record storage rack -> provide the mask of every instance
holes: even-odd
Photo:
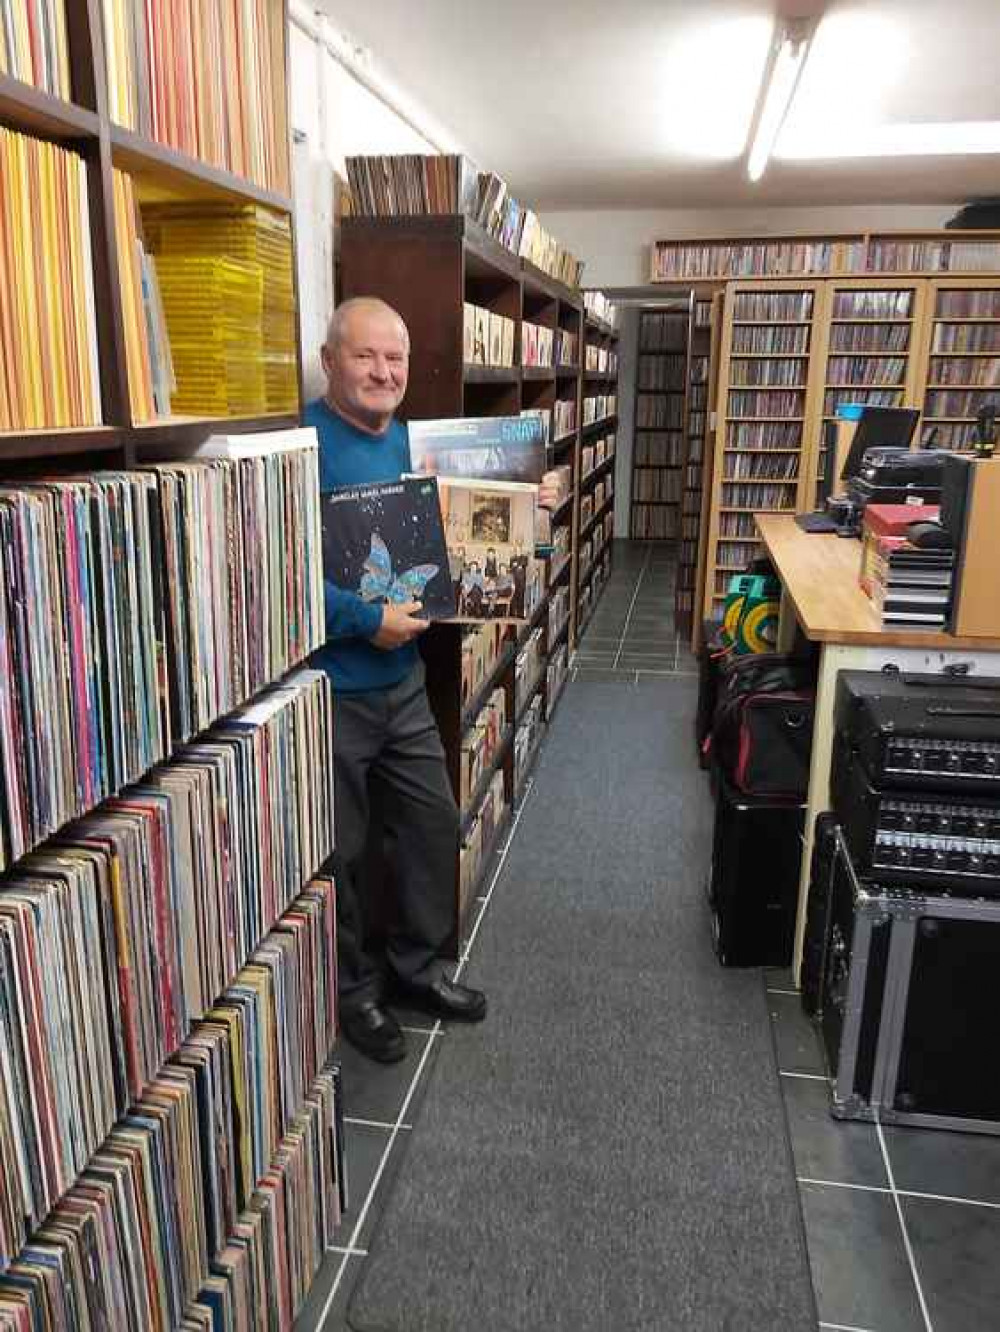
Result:
[[[125,323],[114,210],[114,177],[117,170],[129,174],[141,197],[183,201],[215,201],[261,205],[292,222],[291,194],[229,170],[181,152],[114,122],[111,113],[105,33],[101,7],[92,0],[66,2],[65,40],[70,98],[63,98],[9,74],[0,74],[0,129],[18,143],[50,145],[79,158],[85,186],[80,219],[86,244],[68,260],[96,295],[87,327],[93,337],[78,351],[92,368],[99,419],[84,425],[56,426],[51,419],[32,427],[0,430],[0,460],[4,483],[11,490],[39,475],[57,479],[63,474],[86,477],[96,469],[133,468],[172,449],[185,450],[218,433],[242,433],[298,426],[298,411],[240,417],[164,418],[142,427],[133,419],[130,402]],[[287,12],[285,0],[263,0],[253,19],[267,25],[274,46],[267,55],[279,94],[274,105],[277,146],[272,162],[276,178],[288,183]],[[284,1327],[300,1304],[323,1250],[302,1250],[288,1260],[296,1270],[282,1270],[291,1292],[279,1322]],[[322,1073],[299,1105],[312,1126],[330,1111],[330,1074]],[[285,1188],[285,1168],[299,1161],[298,1148],[289,1140],[274,1161],[271,1175]],[[0,204],[0,226],[10,238],[18,226],[10,193]],[[310,890],[314,902],[333,896],[332,880]],[[0,354],[7,363],[14,354],[0,325]],[[34,366],[32,374],[63,374],[62,366]],[[0,879],[0,895],[9,875],[20,870],[16,860]],[[320,865],[302,866],[304,877],[317,873]],[[319,1050],[319,1065],[326,1063],[330,1044]],[[328,1158],[324,1167],[332,1181],[335,1169]],[[325,1119],[321,1135],[333,1131],[333,1124]],[[167,750],[161,762],[169,764],[175,750]],[[332,801],[321,817],[332,819]],[[0,1277],[0,1300],[7,1293]]]
[[[552,716],[566,678],[564,673],[550,691],[545,672],[556,653],[564,653],[567,666],[581,630],[580,596],[610,560],[610,530],[591,567],[580,567],[580,495],[597,483],[597,476],[580,477],[583,443],[615,432],[616,415],[583,426],[584,397],[614,390],[608,375],[585,380],[585,347],[588,342],[610,349],[616,342],[616,330],[584,311],[581,294],[504,248],[482,228],[463,215],[375,217],[353,215],[341,219],[338,299],[367,295],[381,297],[400,312],[409,330],[412,345],[408,392],[399,412],[403,419],[431,419],[464,416],[517,415],[526,410],[547,412],[551,421],[546,465],[571,468],[571,492],[553,515],[553,527],[567,529],[569,558],[551,564],[539,604],[499,661],[488,684],[505,690],[507,719],[517,731],[535,695],[542,696],[544,718]],[[459,771],[462,737],[472,720],[461,699],[461,628],[435,624],[420,641],[428,667],[428,692],[442,736],[456,799],[460,790]],[[466,362],[463,311],[466,303],[515,321],[514,366],[484,366]],[[522,326],[526,321],[575,339],[572,363],[522,366]],[[530,764],[524,766],[515,788],[514,737],[501,745],[493,765],[504,773],[506,812],[483,859],[478,883],[487,882],[513,808],[524,787]],[[539,626],[545,635],[543,673],[519,708],[515,706],[515,658]],[[476,891],[461,891],[460,847],[456,845],[453,930],[449,948],[456,956],[469,927]],[[549,600],[561,587],[568,591],[568,613],[560,624],[549,625]],[[554,424],[556,404],[573,426],[557,434]],[[478,692],[477,701],[487,702],[488,689]]]

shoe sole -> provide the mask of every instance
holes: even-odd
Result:
[[[485,1004],[481,1010],[465,1013],[442,1009],[431,1004],[425,1004],[408,995],[392,997],[387,1001],[388,1005],[419,1012],[445,1022],[463,1022],[471,1024],[484,1020],[487,1015],[487,1008]]]

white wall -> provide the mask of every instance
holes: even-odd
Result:
[[[955,211],[957,205],[945,207],[913,206],[815,207],[637,210],[544,211],[543,224],[585,262],[584,286],[633,286],[649,282],[651,245],[653,240],[789,234],[819,234],[886,229],[923,229],[940,227]]]
[[[333,306],[333,272],[338,188],[346,179],[345,157],[358,153],[430,153],[449,146],[419,133],[411,118],[397,113],[333,54],[344,46],[325,19],[296,4],[290,26],[290,93],[293,140],[293,192],[296,228],[301,332],[307,400],[323,391],[324,383],[318,355]]]

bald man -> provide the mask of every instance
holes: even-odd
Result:
[[[459,817],[447,772],[440,737],[426,696],[424,667],[415,641],[428,624],[415,616],[419,603],[399,606],[373,604],[326,581],[327,642],[315,661],[331,676],[336,698],[334,755],[336,843],[343,870],[338,876],[338,969],[341,1027],[346,1038],[369,1057],[388,1064],[406,1056],[405,1035],[384,1001],[387,985],[390,996],[439,1018],[478,1021],[487,1013],[484,994],[448,980],[438,956],[452,926],[454,869]],[[306,407],[305,422],[318,430],[320,450],[320,488],[324,493],[336,487],[391,481],[412,470],[407,430],[393,418],[408,385],[409,336],[404,322],[392,308],[377,299],[353,299],[336,308],[321,355],[327,379],[327,395]],[[360,876],[372,804],[376,801],[392,862],[398,920],[387,942],[383,972],[366,943]]]

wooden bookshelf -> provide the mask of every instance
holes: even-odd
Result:
[[[919,387],[925,376],[926,359],[923,353],[927,299],[926,284],[886,277],[830,281],[824,284],[822,316],[825,350],[821,427],[814,434],[815,447],[810,450],[809,467],[814,473],[809,492],[818,502],[825,475],[828,433],[840,405],[846,403],[877,406],[919,406]]]
[[[946,274],[968,275],[1000,271],[1000,231],[973,231],[932,230],[816,235],[738,237],[698,240],[656,240],[651,247],[651,282],[681,283],[757,279],[796,281],[805,277],[882,275],[901,280],[911,277],[940,277]]]
[[[406,217],[345,217],[340,232],[340,300],[362,295],[379,296],[398,310],[409,328],[411,343],[409,389],[400,410],[402,419],[510,415],[528,411],[546,412],[549,420],[548,465],[568,465],[572,472],[572,491],[553,518],[566,543],[567,562],[554,575],[551,561],[546,586],[530,622],[513,640],[494,678],[505,693],[508,721],[514,720],[516,658],[533,630],[541,626],[546,639],[540,692],[546,698],[545,668],[555,643],[548,642],[548,605],[560,587],[574,587],[581,451],[583,309],[580,294],[508,251],[464,215]],[[458,798],[461,739],[474,719],[461,705],[462,626],[436,624],[420,639],[428,667],[428,692],[442,736],[453,788]],[[463,311],[467,302],[515,321],[515,364],[514,368],[467,366],[463,358]],[[554,359],[562,352],[570,363],[536,367],[521,365],[526,322],[552,331]],[[454,916],[451,949],[456,956],[471,920],[468,909],[477,892],[462,893],[459,842],[455,843]],[[508,812],[515,799],[515,736],[500,760]],[[576,616],[570,599],[569,647],[575,642]],[[482,859],[481,881],[491,873],[492,855]],[[567,413],[570,423],[557,432],[556,413]],[[469,808],[465,822],[470,825],[477,811]]]
[[[585,309],[583,336],[583,418],[580,461],[581,471],[575,525],[577,554],[572,593],[572,622],[577,642],[594,611],[611,571],[614,516],[614,460],[617,451],[618,429],[619,338],[616,326],[590,309]],[[604,546],[598,559],[593,558],[595,537]]]
[[[87,256],[80,256],[95,294],[90,339],[100,401],[100,420],[80,426],[0,431],[0,459],[8,463],[48,456],[77,457],[83,465],[89,460],[132,465],[151,447],[168,443],[189,444],[220,430],[230,432],[259,428],[258,418],[215,417],[201,428],[170,416],[150,423],[156,431],[137,430],[130,408],[126,364],[126,327],[118,262],[120,239],[116,234],[113,198],[113,172],[124,169],[134,180],[140,202],[222,200],[262,204],[291,221],[291,197],[176,151],[113,123],[109,116],[101,15],[97,6],[68,4],[65,10],[74,101],[65,101],[7,75],[0,75],[0,124],[25,136],[65,147],[83,160],[87,186]],[[284,0],[268,0],[267,9],[278,11],[273,23],[284,33],[286,17]],[[297,419],[301,388],[291,411],[280,414],[285,423]],[[296,361],[301,363],[297,318],[295,322]],[[293,263],[294,305],[298,303],[297,280]],[[0,355],[9,356],[13,353],[0,345]]]
[[[926,368],[922,406],[921,443],[967,451],[975,439],[975,415],[986,401],[1000,405],[1000,284],[973,277],[938,279],[929,284],[927,295],[927,323]]]
[[[718,613],[732,575],[741,571],[760,547],[753,513],[793,511],[807,505],[809,441],[807,426],[821,390],[812,367],[824,359],[823,284],[801,283],[779,286],[766,283],[730,283],[727,288],[716,404],[717,428],[706,542],[703,619]]]
[[[187,200],[199,200],[209,197],[222,197],[255,203],[263,203],[288,217],[291,213],[291,203],[287,195],[261,189],[253,183],[165,149],[160,145],[112,125],[108,109],[108,93],[105,70],[104,28],[102,8],[91,0],[86,4],[66,0],[66,22],[73,101],[65,101],[5,75],[0,75],[0,124],[29,141],[55,145],[79,157],[85,182],[85,190],[79,222],[86,227],[86,234],[80,247],[71,246],[66,268],[52,271],[43,292],[48,308],[62,305],[64,315],[66,303],[59,300],[60,288],[64,293],[70,282],[68,270],[72,267],[86,277],[93,295],[93,319],[86,327],[88,336],[80,341],[80,354],[93,368],[100,409],[100,420],[85,425],[57,427],[49,422],[32,429],[11,429],[0,431],[0,461],[6,483],[16,485],[20,479],[35,476],[52,477],[70,469],[78,477],[95,467],[109,467],[119,474],[165,446],[184,445],[200,441],[210,434],[260,430],[298,424],[298,398],[289,412],[246,417],[180,418],[172,417],[150,423],[148,428],[136,429],[130,408],[125,335],[126,325],[118,261],[122,238],[116,233],[114,203],[114,173],[117,167],[132,173],[158,198],[170,197]],[[202,1184],[197,1180],[204,1166],[198,1152],[206,1163],[217,1151],[228,1157],[235,1169],[237,1154],[222,1146],[212,1137],[203,1147],[188,1154],[195,1136],[201,1138],[202,1126],[199,1122],[200,1115],[205,1112],[218,1130],[220,1125],[228,1133],[233,1126],[225,1124],[224,1108],[221,1103],[213,1106],[213,1098],[220,1090],[205,1083],[199,1087],[198,1096],[206,1095],[209,1099],[195,1109],[192,1095],[189,1119],[185,1121],[184,1135],[178,1134],[176,1140],[172,1139],[169,1150],[173,1151],[182,1135],[190,1139],[178,1153],[173,1174],[149,1176],[145,1182],[153,1196],[149,1204],[150,1214],[161,1207],[160,1220],[151,1232],[150,1227],[131,1228],[133,1214],[130,1210],[123,1220],[120,1211],[113,1220],[107,1210],[90,1215],[83,1224],[88,1231],[104,1229],[118,1235],[118,1245],[127,1244],[129,1251],[115,1251],[115,1244],[111,1246],[116,1262],[124,1270],[132,1264],[130,1276],[135,1278],[135,1286],[130,1290],[120,1272],[101,1275],[101,1281],[112,1283],[104,1288],[111,1289],[112,1285],[122,1293],[122,1310],[128,1309],[142,1322],[154,1316],[158,1322],[167,1320],[167,1298],[178,1298],[182,1303],[198,1295],[200,1279],[208,1277],[207,1261],[199,1263],[197,1268],[191,1266],[186,1255],[167,1250],[160,1242],[174,1224],[168,1219],[175,1214],[173,1199],[193,1197],[195,1187],[200,1190]],[[79,1065],[72,1070],[74,1083],[80,1080],[86,1070],[88,1076],[94,1063],[95,1073],[91,1080],[94,1104],[118,1106],[125,1112],[129,1099],[136,1114],[143,1114],[143,1106],[131,1096],[131,1081],[128,1089],[118,1085],[124,1075],[122,1071],[129,1056],[124,1046],[129,1039],[125,1025],[117,1026],[122,1021],[117,1010],[125,987],[120,993],[116,987],[119,962],[123,972],[133,964],[125,956],[126,949],[132,949],[135,938],[136,920],[128,919],[133,907],[129,902],[140,900],[138,880],[161,872],[156,867],[144,864],[140,866],[123,862],[115,870],[115,875],[121,874],[121,885],[103,884],[94,901],[100,911],[118,912],[120,904],[123,914],[106,938],[102,937],[102,946],[85,960],[97,972],[107,966],[107,990],[103,998],[108,1014],[108,1031],[102,1032],[98,1025],[89,1025],[83,1038],[72,1037],[71,1024],[76,1008],[67,1000],[64,1025],[60,1029],[59,1046],[45,1047],[46,1035],[44,1031],[27,1033],[26,1038],[29,1047],[39,1052],[46,1048],[46,1058],[54,1057],[53,1050],[68,1061],[78,1059]],[[301,892],[306,886],[306,879],[319,870],[320,865],[307,862],[305,842],[309,843],[308,854],[322,860],[332,845],[332,785],[328,771],[326,776],[318,777],[308,811],[304,805],[301,814],[312,821],[308,836],[288,828],[288,885],[281,882],[284,869],[279,873],[273,865],[268,872],[272,877],[266,890],[258,883],[262,896],[269,896],[269,908],[274,906],[274,912],[263,911],[253,928],[246,919],[231,934],[217,960],[221,969],[224,964],[223,952],[231,948],[232,955],[238,959],[242,956],[241,966],[248,960],[255,947],[253,929],[280,915],[283,889]],[[141,1011],[133,1012],[131,1019],[142,1033],[141,1042],[149,1040],[149,1034],[158,1029],[158,1038],[163,1035],[162,1048],[167,1058],[171,1058],[187,1035],[189,1022],[196,1022],[234,980],[236,974],[227,972],[220,990],[210,996],[205,1009],[196,1008],[194,994],[182,996],[175,990],[173,996],[167,993],[177,978],[171,979],[171,967],[177,965],[173,956],[166,956],[171,950],[167,947],[163,953],[150,953],[162,969],[162,993],[159,988],[161,978],[142,995]],[[155,623],[155,616],[150,616],[148,621],[142,621],[136,610],[134,587],[127,598],[123,595],[120,602],[106,604],[99,608],[101,621],[109,626],[126,612],[126,600],[128,604],[128,623],[122,627],[131,636],[131,651],[138,653],[148,650],[150,662],[155,662],[157,650],[166,651],[164,645],[154,641],[147,643],[141,639],[142,630]],[[228,714],[232,705],[247,701],[269,682],[265,677],[270,673],[271,667],[260,668],[260,664],[279,661],[278,644],[281,634],[269,627],[263,647],[259,649],[256,667],[247,666],[241,678],[244,688],[242,696],[233,684],[233,696],[219,695],[228,699],[229,706],[217,705]],[[283,1259],[275,1253],[276,1266],[269,1275],[274,1283],[274,1301],[286,1303],[297,1300],[297,1293],[290,1292],[287,1272],[296,1267],[301,1275],[313,1274],[323,1254],[302,1252],[288,1255]],[[149,563],[146,569],[150,584],[163,575],[169,566],[159,528],[150,513],[150,531],[143,536],[136,528],[130,531],[130,538],[135,538],[134,546],[139,547],[145,540],[144,550],[148,555]],[[226,892],[233,894],[232,900],[217,904],[221,913],[237,905],[241,909],[256,906],[250,899],[253,888],[249,884],[251,875],[248,867],[244,883],[237,857],[233,856],[232,863],[226,871]],[[157,896],[155,911],[164,911],[158,927],[167,935],[179,931],[177,937],[178,957],[181,949],[180,936],[187,929],[192,937],[202,930],[202,922],[188,919],[179,922],[170,919],[171,911],[178,904],[167,900],[168,887],[161,885],[163,897]],[[57,1261],[64,1276],[73,1264],[82,1272],[95,1254],[86,1236],[76,1248],[67,1240],[65,1231],[72,1230],[61,1221],[58,1226],[64,1228],[63,1238],[66,1242]],[[285,127],[284,152],[288,154],[286,110],[287,88],[284,72],[285,62],[276,49],[273,70],[280,87],[275,88],[275,114]],[[262,0],[255,12],[269,15],[273,31],[279,35],[282,48],[287,38],[287,12],[285,0]],[[86,1164],[80,1157],[80,1144],[89,1142],[89,1134],[83,1134],[66,1157],[74,1169],[60,1174],[60,1187],[53,1192],[65,1197],[66,1189],[73,1187],[73,1173],[77,1181]],[[145,1160],[154,1160],[153,1148],[160,1150],[174,1121],[170,1117],[170,1112],[164,1112],[161,1125],[163,1133],[155,1145],[149,1138],[145,1142],[138,1131],[132,1140],[129,1152],[146,1153]],[[129,1182],[119,1174],[103,1203],[108,1205],[113,1192],[117,1209],[139,1206],[142,1210],[148,1205],[137,1186],[135,1197],[130,1192],[128,1202],[122,1202]],[[3,212],[2,222],[14,231],[22,223],[22,216],[15,216],[16,195],[8,179],[4,179],[0,199],[0,208]],[[176,757],[183,738],[177,729],[171,731],[164,720],[156,771],[161,763],[168,763]],[[189,1227],[191,1237],[196,1234],[196,1228],[202,1232],[200,1241],[196,1238],[185,1242],[205,1244],[207,1240],[216,1238],[204,1233],[215,1224],[209,1216],[199,1217],[193,1207],[187,1212],[183,1224]],[[316,1030],[311,1034],[302,1030],[302,1049],[314,1045],[316,1055],[332,1047],[334,1033],[331,1027],[321,1032],[317,1023]],[[129,716],[121,734],[113,735],[113,744],[124,750],[135,743],[135,734],[144,731],[142,717]],[[114,1075],[106,1081],[116,1084],[111,1088],[96,1077],[96,1066],[101,1057],[102,1041],[110,1049],[114,1047],[116,1052],[111,1059]],[[122,788],[129,791],[128,783],[138,780],[149,782],[145,796],[138,799],[140,805],[156,781],[148,772],[144,775],[137,769],[135,775],[129,768],[123,783],[116,783],[110,794],[114,795]],[[111,747],[107,736],[93,738],[94,752],[90,762],[101,767],[108,763],[108,752]],[[8,363],[17,358],[23,362],[28,354],[23,345],[4,345],[4,331],[0,331],[0,356]],[[39,377],[65,377],[67,366],[46,360],[33,368]],[[319,631],[313,638],[313,647],[322,632],[321,610],[315,608],[307,615],[297,614],[298,629],[311,623]],[[199,712],[199,731],[218,720],[214,705],[206,703],[203,713]],[[242,830],[239,839],[250,854],[254,831],[249,817],[241,823]],[[297,653],[290,653],[280,668],[275,668],[276,675],[296,665],[310,646],[300,646]],[[14,852],[5,867],[15,879],[23,873],[25,867]],[[289,570],[289,577],[301,581],[301,587],[308,586],[313,570],[307,576],[296,562]],[[162,666],[162,661],[144,680],[144,700],[148,703],[151,693],[159,686],[151,679]],[[158,1070],[151,1065],[143,1071],[143,1080],[135,1079],[140,1091],[150,1085],[149,1073],[151,1068],[154,1079],[164,1072],[162,1065]],[[80,737],[76,733],[60,737],[65,757],[77,746]],[[79,584],[71,591],[70,565],[67,561],[65,569],[66,580],[60,591],[60,596],[77,595]],[[88,578],[95,578],[89,593],[96,595],[93,589],[98,585],[95,571],[98,564],[95,535],[92,569],[88,555]],[[75,229],[77,218],[72,219],[74,225],[71,229],[66,217],[60,215],[62,235],[74,238],[79,234]],[[149,1306],[138,1304],[144,1294],[135,1295],[146,1280],[151,1289]],[[77,998],[71,989],[74,979],[67,968],[64,978],[68,999]],[[318,1018],[318,1009],[323,1005],[310,999],[302,1008]],[[220,840],[209,859],[229,857]],[[240,935],[240,944],[251,940],[249,952],[243,957],[235,938],[236,933]],[[107,838],[109,848],[116,841],[110,832],[101,831],[94,840]],[[92,807],[78,810],[74,817],[85,819],[95,811]],[[164,816],[159,834],[165,836],[172,830],[169,822]],[[16,1167],[12,1157],[2,1163],[2,1170],[14,1172]],[[128,483],[119,476],[118,486],[133,485],[138,495],[140,488],[133,477]],[[6,1299],[10,1297],[12,1285],[4,1281],[0,1296]],[[249,1143],[252,1126],[245,1122],[240,1131]],[[188,842],[186,852],[182,846],[176,853],[181,862],[190,851],[192,843]],[[323,957],[324,969],[328,970],[334,960],[327,950]],[[214,812],[219,820],[218,834],[226,820],[220,808]],[[88,1025],[99,1012],[96,1006],[86,1012]],[[28,1273],[23,1279],[24,1290],[34,1284],[34,1278]],[[220,778],[217,792],[220,802],[227,783]],[[102,803],[102,817],[111,820],[114,813]],[[73,853],[68,850],[69,841],[64,845],[65,863],[69,864]],[[20,276],[26,283],[30,274],[14,272],[15,287]],[[190,881],[195,877],[189,864],[187,871],[181,871],[178,880],[186,873]],[[75,929],[77,917],[66,914],[71,930]],[[214,1248],[210,1246],[204,1258],[209,1261],[216,1256]],[[199,956],[193,945],[186,966]],[[96,661],[91,661],[95,681],[100,680]],[[134,708],[134,697],[124,707],[124,715]],[[328,935],[332,939],[333,921],[327,917]],[[0,883],[0,891],[10,885],[6,876]],[[211,923],[205,926],[206,939],[212,935]],[[244,571],[237,568],[231,571],[238,580]],[[120,891],[122,902],[115,906],[112,901]],[[297,308],[297,291],[294,291],[293,319]],[[218,672],[220,678],[232,663],[228,662]],[[166,645],[175,652],[181,640]],[[257,938],[258,943],[268,936],[266,928]],[[297,1056],[289,1046],[290,1062],[295,1062]],[[56,645],[59,651],[67,651],[65,641]],[[38,634],[43,634],[48,626],[40,622]],[[87,711],[92,716],[95,704],[91,699]],[[260,1181],[255,1177],[249,1182],[254,1190]],[[112,551],[110,544],[104,555],[111,561]],[[167,1228],[159,1231],[159,1241],[154,1233],[162,1223]],[[69,1284],[59,1295],[68,1299]],[[39,1003],[33,1012],[43,1014],[43,1005]],[[149,1049],[160,1051],[160,1039]],[[114,1150],[114,1143],[108,1138],[104,1144]],[[178,1321],[183,1313],[183,1309],[176,1309],[175,1314]],[[175,1294],[169,1297],[163,1293],[170,1287]],[[76,1212],[78,1219],[86,1209],[85,1205]],[[61,1248],[57,1241],[52,1248],[53,1254]],[[233,69],[230,73],[235,80],[240,71]],[[248,1196],[239,1206],[249,1205],[251,1200]],[[0,554],[5,560],[10,552],[4,549]],[[39,1314],[44,1320],[46,1314],[39,1304]],[[285,1282],[282,1292],[278,1292],[278,1282]],[[268,1152],[265,1167],[272,1159],[272,1153]],[[156,706],[150,703],[150,713],[156,713]],[[80,798],[78,803],[86,805],[90,800]],[[147,717],[144,734],[150,733]],[[144,493],[140,508],[146,504],[147,498]],[[269,657],[268,638],[274,655]],[[319,587],[318,569],[316,575],[315,589]],[[214,784],[206,777],[206,789]],[[332,896],[328,894],[327,905],[332,906]],[[291,240],[294,262],[294,231]],[[52,617],[52,631],[56,626],[56,617]],[[101,873],[94,859],[95,874]],[[285,1274],[278,1270],[279,1263],[285,1268]],[[215,837],[216,833],[207,834],[202,827],[203,835]],[[101,1317],[115,1317],[114,1313],[106,1313]],[[14,530],[5,528],[4,541],[9,532]],[[232,809],[227,817],[233,817],[236,811]],[[126,547],[131,550],[133,546],[131,539]],[[45,1111],[46,1116],[52,1110],[50,1105]],[[4,833],[3,845],[9,841]],[[101,959],[105,947],[109,952]],[[117,948],[121,948],[121,957],[117,956]],[[140,962],[136,960],[136,970],[140,969]],[[323,843],[329,833],[329,844]],[[325,1038],[328,1034],[330,1039],[328,1047]],[[107,724],[106,718],[97,728]],[[322,753],[315,755],[322,762]],[[163,707],[165,716],[167,705],[165,701]],[[209,667],[204,675],[212,674]],[[252,678],[254,685],[246,686]],[[205,697],[217,698],[214,693]],[[234,590],[231,585],[229,591],[232,596]],[[102,686],[95,682],[95,690]],[[67,1068],[67,1082],[71,1071]],[[220,1213],[218,1219],[227,1220]],[[112,948],[112,937],[117,941]],[[226,1239],[223,1226],[222,1240]],[[78,781],[77,790],[83,790]],[[74,1278],[67,1277],[71,1285]],[[103,1297],[97,1295],[98,1304]],[[46,1304],[49,1314],[53,1310]],[[317,589],[317,606],[320,601]],[[128,673],[123,668],[122,677]],[[108,670],[106,661],[102,667]],[[67,885],[71,879],[67,873]],[[321,1062],[327,1062],[324,1054]],[[138,753],[146,754],[145,748]],[[169,1039],[164,1033],[170,1031]],[[8,1196],[16,1197],[12,1191]],[[88,1130],[94,1126],[88,1123]],[[104,1178],[110,1178],[113,1171]]]
[[[639,310],[638,355],[635,389],[634,438],[630,508],[630,534],[634,539],[675,541],[679,535],[680,504],[685,460],[688,357],[691,297],[677,308],[644,308]]]
[[[962,450],[972,447],[977,410],[986,402],[1000,402],[1000,274],[922,276],[905,272],[798,280],[729,282],[723,288],[725,304],[720,350],[720,382],[712,397],[718,424],[708,512],[703,514],[705,578],[699,605],[706,619],[719,612],[728,580],[761,547],[749,527],[753,512],[804,511],[816,506],[825,474],[828,433],[839,405],[847,403],[913,407],[922,413],[915,443]],[[980,232],[965,236],[948,232],[948,245],[978,245]],[[774,301],[773,318],[764,319],[752,300]],[[788,304],[811,292],[807,318]],[[911,243],[930,243],[928,237],[916,233]]]
[[[710,288],[692,291],[688,340],[687,393],[685,404],[685,446],[680,504],[678,561],[675,594],[675,623],[679,632],[691,637],[694,620],[705,464],[709,429],[709,398],[712,375],[713,300]]]

